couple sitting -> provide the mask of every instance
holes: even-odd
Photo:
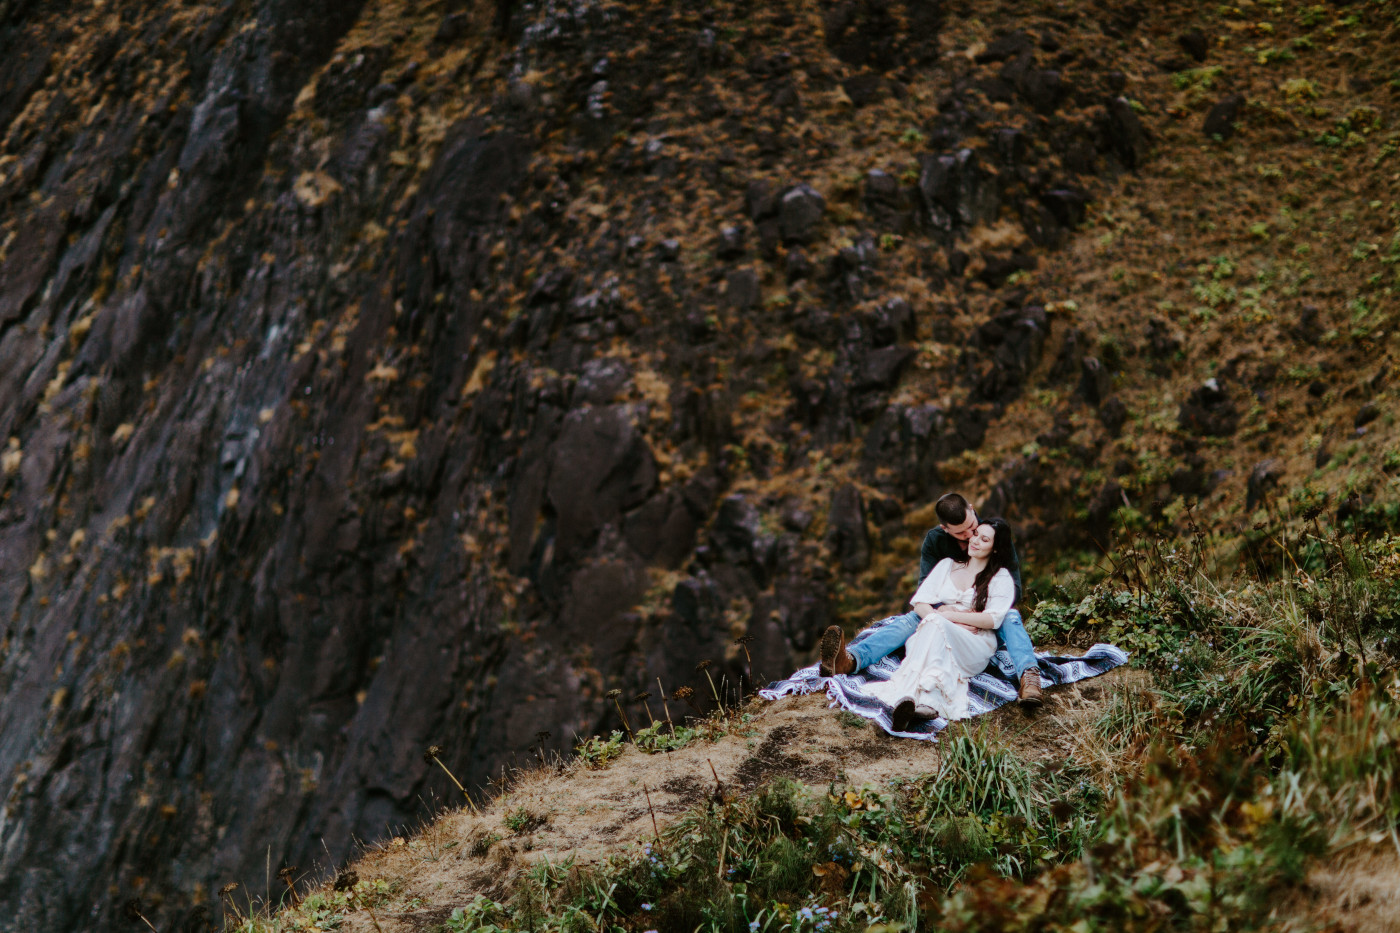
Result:
[[[1021,573],[1009,525],[999,518],[982,522],[960,494],[948,494],[939,499],[935,508],[941,525],[928,533],[921,548],[921,583],[911,601],[914,610],[887,622],[847,648],[839,625],[827,628],[821,643],[821,674],[855,674],[904,645],[906,657],[890,681],[872,683],[866,691],[893,708],[892,720],[895,732],[903,732],[915,717],[957,719],[968,716],[970,679],[983,671],[1001,642],[1016,668],[1021,704],[1036,707],[1042,702],[1039,667],[1019,612],[1014,607],[1021,594]]]

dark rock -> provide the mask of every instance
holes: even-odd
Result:
[[[1354,420],[1354,427],[1359,428],[1369,424],[1380,416],[1380,407],[1374,402],[1367,402],[1358,410]]]
[[[1044,308],[1036,304],[1022,308],[1006,308],[978,327],[974,335],[973,344],[983,358],[988,358],[1009,380],[1006,387],[1019,387],[1024,379],[1039,363],[1049,331],[1049,320]]]
[[[644,569],[630,561],[618,559],[614,548],[609,547],[606,556],[586,563],[571,576],[554,635],[562,645],[588,644],[592,649],[591,660],[600,670],[611,670],[618,667],[638,627],[636,622],[624,624],[624,618],[645,592],[648,582]]]
[[[757,272],[750,268],[741,268],[729,272],[726,277],[725,288],[725,304],[736,311],[747,311],[758,305],[760,294],[760,282]]]
[[[998,288],[1014,273],[1035,268],[1038,262],[1034,255],[1015,251],[1011,255],[996,255],[992,254],[983,256],[983,268],[978,274],[978,278],[992,288]]]
[[[433,37],[433,42],[439,44],[451,44],[466,36],[470,27],[470,20],[468,14],[464,12],[451,13],[443,19]]]
[[[1067,188],[1056,188],[1047,191],[1040,196],[1040,200],[1052,214],[1057,222],[1066,229],[1073,229],[1083,221],[1089,196],[1079,190]]]
[[[934,229],[950,235],[954,229],[993,221],[997,216],[1001,196],[997,176],[983,168],[973,150],[962,149],[952,153],[922,155],[919,185],[928,219]]]
[[[613,356],[588,361],[583,367],[574,390],[573,400],[575,405],[605,405],[617,400],[618,396],[630,387],[632,378],[631,367],[625,360]]]
[[[716,254],[720,259],[731,260],[742,256],[745,250],[745,232],[743,228],[732,225],[722,227],[717,240]]]
[[[1016,31],[995,39],[981,52],[976,55],[975,61],[980,64],[1004,61],[1031,52],[1034,46],[1034,40],[1029,34],[1023,31]]]
[[[1054,113],[1069,93],[1071,89],[1058,70],[1030,70],[1019,83],[1019,90],[1023,98],[1038,112],[1048,115]]]
[[[676,584],[672,596],[672,607],[677,616],[693,631],[699,631],[717,624],[723,618],[724,601],[717,587],[707,573],[701,571],[694,576],[685,579]]]
[[[1111,389],[1111,374],[1098,359],[1092,356],[1085,356],[1081,362],[1081,374],[1078,391],[1091,406],[1099,406],[1108,396]]]
[[[717,551],[726,563],[750,571],[759,588],[765,586],[773,568],[776,540],[763,529],[762,518],[754,505],[744,495],[730,495],[722,500],[711,533],[711,538]]]
[[[1209,48],[1209,41],[1205,33],[1199,29],[1193,28],[1178,35],[1177,41],[1181,48],[1197,62],[1202,62],[1206,59]]]
[[[713,510],[721,487],[721,480],[712,467],[705,467],[694,474],[681,490],[682,498],[692,515],[698,520],[708,518]]]
[[[1082,375],[1082,360],[1089,346],[1087,338],[1080,328],[1069,328],[1065,333],[1051,371],[1052,378],[1062,381],[1067,381]]]
[[[883,78],[877,74],[865,73],[852,76],[843,81],[842,87],[854,107],[858,109],[883,99],[886,92],[886,84]]]
[[[1245,102],[1245,97],[1241,94],[1233,94],[1223,98],[1214,105],[1208,113],[1203,124],[1203,134],[1209,138],[1230,139],[1236,132],[1235,126]]]
[[[674,262],[678,260],[682,249],[682,245],[680,240],[673,238],[666,238],[657,244],[655,252],[656,259],[661,262]]]
[[[899,24],[884,3],[842,2],[831,6],[824,16],[824,33],[827,45],[840,60],[854,67],[869,67],[881,72],[888,70],[896,65],[900,30]]]
[[[1290,331],[1296,341],[1308,343],[1314,342],[1323,334],[1319,308],[1315,304],[1307,303],[1302,306],[1297,319]]]
[[[889,389],[895,385],[904,367],[915,355],[914,351],[908,347],[890,346],[871,351],[863,356],[857,370],[856,389]]]
[[[508,101],[513,108],[519,111],[528,111],[533,108],[535,101],[534,88],[529,81],[519,78],[514,78],[508,83],[507,96]]]
[[[807,339],[827,344],[837,338],[838,328],[833,315],[826,308],[819,306],[811,306],[796,314],[794,328],[798,335]]]
[[[1160,318],[1150,320],[1146,328],[1148,353],[1155,359],[1162,360],[1173,358],[1180,352],[1182,345],[1181,339],[1173,333],[1168,323]]]
[[[1107,104],[1103,125],[1107,144],[1129,170],[1136,168],[1144,162],[1148,154],[1150,146],[1148,135],[1137,114],[1123,97],[1116,97]]]
[[[783,521],[784,527],[799,534],[804,533],[811,525],[814,517],[807,511],[799,507],[794,507],[784,512]]]
[[[779,208],[781,229],[783,238],[786,242],[809,242],[815,234],[815,230],[825,211],[825,199],[809,185],[799,184],[783,194]]]
[[[872,170],[867,174],[863,203],[867,212],[878,227],[898,233],[905,233],[911,228],[913,219],[913,202],[910,192],[888,173],[878,170]]]
[[[527,297],[527,306],[536,306],[561,300],[567,295],[574,278],[574,271],[566,265],[548,271],[536,279]]]
[[[1108,398],[1099,406],[1098,415],[1109,435],[1113,437],[1119,436],[1128,416],[1128,411],[1126,406],[1116,395]]]
[[[1015,127],[1001,127],[993,133],[993,140],[996,151],[1003,163],[1010,166],[1016,166],[1025,162],[1029,151],[1029,143],[1026,133]]]
[[[882,304],[866,318],[866,329],[873,344],[877,347],[887,346],[901,340],[913,339],[915,335],[916,325],[913,309],[904,298],[892,298]]]
[[[1173,471],[1168,480],[1170,490],[1177,495],[1190,498],[1198,498],[1206,494],[1209,490],[1209,480],[1199,466],[1192,467],[1180,467]]]
[[[567,415],[550,453],[549,501],[557,514],[556,560],[567,560],[589,544],[605,523],[618,524],[622,511],[642,503],[650,494],[656,482],[656,466],[649,446],[632,422],[631,414],[623,405],[576,410]]]
[[[1193,391],[1185,402],[1179,407],[1178,422],[1183,431],[1193,435],[1222,437],[1232,435],[1238,426],[1239,414],[1233,401],[1214,379],[1210,379]]]
[[[785,269],[786,279],[789,284],[808,278],[812,271],[812,266],[805,253],[798,248],[788,249],[785,259]]]
[[[746,188],[745,199],[746,207],[750,217],[755,223],[771,217],[776,217],[779,205],[779,195],[771,182],[765,179],[758,179],[750,182]]]
[[[1104,548],[1110,547],[1113,527],[1113,517],[1118,510],[1128,504],[1123,488],[1116,479],[1110,479],[1097,491],[1088,504],[1084,530],[1089,540]]]
[[[623,533],[628,545],[648,562],[674,570],[684,564],[694,550],[697,528],[695,520],[683,497],[673,492],[656,494],[627,516],[624,522]]]
[[[1262,501],[1269,491],[1276,489],[1284,471],[1283,465],[1279,461],[1272,459],[1267,459],[1257,464],[1253,468],[1247,481],[1247,490],[1246,509],[1252,509]]]
[[[953,278],[958,278],[962,277],[970,262],[970,258],[967,253],[961,250],[954,249],[949,251],[947,255],[947,262],[950,274]]]
[[[693,387],[686,390],[679,403],[674,405],[672,431],[674,436],[684,439],[694,439],[716,456],[723,448],[736,440],[731,407],[728,397],[722,390],[714,389],[708,391]]]
[[[1328,392],[1328,386],[1325,382],[1315,379],[1309,383],[1307,391],[1312,398],[1321,398]]]
[[[871,553],[863,503],[859,488],[849,483],[840,487],[833,496],[828,519],[827,543],[845,571],[849,573],[860,572],[869,566]]]

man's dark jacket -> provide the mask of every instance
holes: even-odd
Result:
[[[968,558],[966,544],[953,537],[941,525],[934,528],[927,533],[921,548],[921,559],[920,582],[924,579],[936,564],[947,557],[959,562],[965,562]],[[1019,558],[1013,544],[1008,569],[1013,579],[1015,587],[1015,603],[1019,604],[1022,593],[1022,582]]]

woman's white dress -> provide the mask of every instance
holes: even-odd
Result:
[[[951,622],[936,611],[923,620],[905,645],[906,657],[888,682],[871,684],[866,691],[892,706],[911,698],[917,707],[931,708],[948,720],[967,718],[969,709],[968,683],[972,677],[982,672],[996,649],[996,637],[991,630],[970,631]],[[975,588],[960,589],[952,582],[951,571],[959,565],[950,559],[944,559],[930,572],[911,599],[911,603],[946,604],[951,608],[973,611]],[[1008,571],[1002,568],[989,580],[985,610],[998,629],[1015,599],[1014,581]]]

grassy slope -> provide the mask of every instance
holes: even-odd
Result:
[[[711,716],[686,746],[666,754],[592,741],[573,761],[522,766],[481,813],[459,808],[374,850],[292,911],[242,924],[251,930],[342,929],[349,930],[598,929],[729,929],[858,930],[876,928],[1013,929],[1388,929],[1400,864],[1400,681],[1393,672],[1400,622],[1400,541],[1329,547],[1324,572],[1224,590],[1176,560],[1141,560],[1142,590],[1100,585],[1073,607],[1042,603],[1040,636],[1114,639],[1134,648],[1134,667],[1052,692],[1046,709],[1032,718],[1013,708],[953,728],[936,744],[895,741],[811,696]]]

